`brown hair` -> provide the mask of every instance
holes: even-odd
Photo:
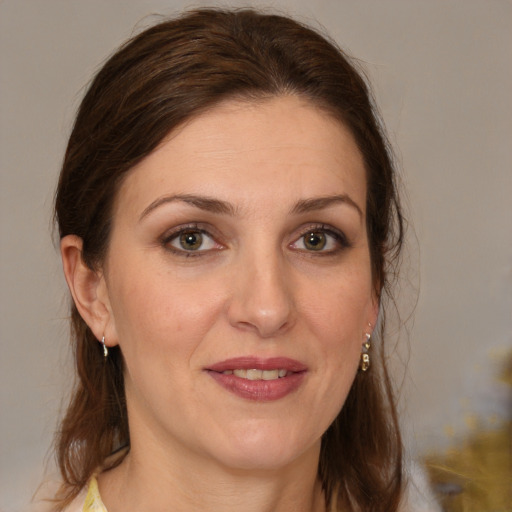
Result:
[[[390,152],[373,107],[365,81],[342,51],[313,30],[283,16],[263,14],[250,10],[235,11],[200,9],[157,24],[128,41],[104,65],[92,82],[81,104],[69,141],[56,194],[55,215],[61,237],[74,233],[83,240],[82,259],[91,268],[100,268],[108,246],[113,202],[121,181],[131,168],[154,150],[169,132],[188,119],[228,98],[253,100],[282,95],[299,95],[328,112],[350,129],[364,158],[367,174],[367,226],[374,283],[381,298],[387,293],[399,254],[403,236],[402,222]],[[323,437],[319,469],[327,500],[355,510],[392,512],[398,507],[402,485],[402,454],[395,404],[384,358],[384,313],[381,307],[379,343],[381,364],[357,376],[340,414]],[[72,304],[71,316],[78,380],[56,440],[57,457],[64,481],[61,504],[69,502],[85,484],[90,475],[117,447],[130,445],[124,393],[122,358],[118,348],[113,350],[104,364],[100,345]]]

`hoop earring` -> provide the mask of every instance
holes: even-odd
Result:
[[[105,336],[103,336],[101,342],[103,349],[103,353],[105,361],[106,360],[108,356],[108,349],[106,345],[105,344]]]
[[[361,357],[360,366],[361,371],[366,372],[370,367],[370,358],[369,351],[371,347],[370,338],[371,340],[371,334],[367,333],[365,335],[366,339],[362,345]]]

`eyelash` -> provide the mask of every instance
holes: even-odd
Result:
[[[216,241],[214,236],[206,229],[199,224],[194,223],[183,226],[176,227],[172,232],[166,234],[162,237],[161,242],[165,249],[181,257],[196,257],[203,256],[211,250],[204,250],[188,251],[184,249],[179,249],[171,245],[171,242],[177,239],[182,235],[188,232],[193,233],[200,233],[201,235],[205,235],[216,244],[219,244]]]
[[[296,244],[309,234],[324,234],[333,239],[337,247],[326,251],[322,250],[317,251],[304,249],[294,249],[309,256],[321,256],[323,257],[335,255],[344,250],[351,247],[351,244],[344,233],[329,226],[322,224],[312,224],[301,230],[301,234],[287,247],[291,247]],[[183,226],[176,227],[173,231],[162,236],[161,241],[162,246],[167,250],[181,257],[197,257],[204,256],[213,250],[221,250],[221,248],[211,249],[187,250],[174,247],[170,244],[175,240],[182,235],[188,232],[193,233],[199,233],[208,237],[215,244],[220,245],[209,231],[209,230],[197,223],[194,223]]]
[[[322,250],[318,251],[303,249],[297,249],[298,251],[311,257],[316,256],[326,257],[336,255],[352,246],[347,237],[343,232],[325,224],[313,224],[300,231],[301,233],[290,246],[297,244],[299,241],[304,240],[304,237],[309,234],[317,234],[321,233],[333,238],[336,245],[336,247],[332,249],[324,251]]]

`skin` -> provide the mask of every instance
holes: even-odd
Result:
[[[362,157],[348,129],[301,98],[290,96],[255,102],[228,101],[195,118],[174,132],[150,155],[129,173],[116,197],[112,235],[107,257],[101,270],[91,272],[80,260],[81,240],[73,236],[64,237],[61,248],[66,277],[79,311],[100,341],[104,334],[108,346],[120,345],[125,361],[125,381],[132,450],[120,466],[99,476],[100,492],[109,512],[137,510],[239,510],[250,511],[323,510],[324,504],[317,473],[321,437],[341,409],[356,373],[365,336],[377,319],[378,305],[372,280],[365,219],[366,183]],[[279,400],[261,401],[244,399],[222,388],[204,369],[217,362],[237,356],[290,357],[308,367],[299,388]],[[203,244],[193,252],[180,246],[179,229],[202,230]],[[306,244],[304,235],[313,232],[327,243],[319,251]],[[222,201],[226,211],[211,210],[213,204],[188,200],[190,195]],[[339,199],[316,202],[310,200],[335,197]],[[186,200],[169,198],[187,194]]]

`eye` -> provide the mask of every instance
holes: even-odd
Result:
[[[196,228],[186,228],[174,233],[164,240],[164,245],[170,248],[176,252],[197,253],[204,252],[209,250],[222,248],[212,237],[212,236],[202,229]]]
[[[321,232],[311,232],[303,235],[302,239],[304,247],[308,250],[317,251],[321,251],[326,247],[328,240],[326,234]]]
[[[345,236],[342,233],[323,227],[309,229],[290,245],[291,248],[301,251],[324,253],[334,253],[341,249],[349,246]]]

